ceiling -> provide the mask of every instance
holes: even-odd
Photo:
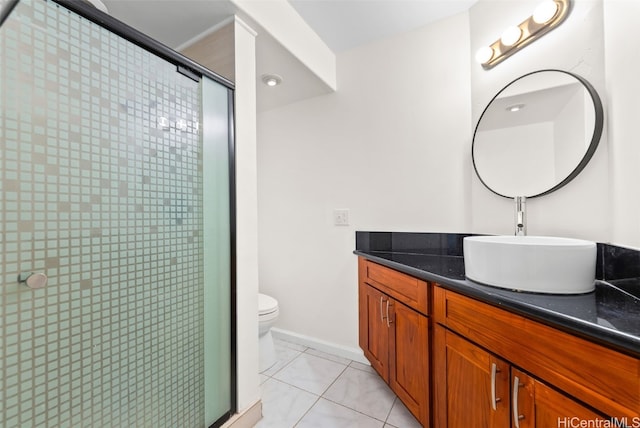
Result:
[[[107,9],[109,14],[140,31],[170,47],[175,49],[220,23],[234,14],[234,8],[228,0],[102,0]]]
[[[288,0],[298,13],[320,37],[333,52],[337,53],[390,36],[415,29],[446,17],[466,10],[479,0]],[[174,49],[185,47],[204,33],[235,14],[235,6],[228,0],[102,0],[111,15],[166,45]],[[308,70],[268,35],[259,34],[257,45],[257,74],[276,73],[282,76],[287,84],[281,85],[275,89],[258,86],[258,110],[262,111],[327,91]]]
[[[479,0],[288,0],[302,17],[334,52],[341,52],[380,39],[415,29],[444,18],[466,10]]]
[[[372,41],[417,28],[443,18],[466,10],[479,0],[288,0],[300,15],[334,52],[340,52]],[[234,14],[234,6],[227,0],[102,0],[111,15],[173,48],[179,47]]]
[[[485,131],[530,125],[556,121],[560,116],[561,111],[566,109],[569,104],[580,94],[584,100],[588,96],[587,92],[579,82],[573,82],[568,84],[564,84],[505,96],[505,92],[501,92],[498,97],[492,101],[483,114],[478,131]],[[511,106],[520,106],[519,110],[512,110]]]

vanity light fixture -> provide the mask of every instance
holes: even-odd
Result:
[[[505,59],[522,48],[556,27],[565,20],[569,12],[571,5],[571,0],[546,0],[535,9],[532,16],[523,21],[519,25],[510,27],[505,30],[500,38],[488,46],[481,47],[476,54],[476,61],[482,65],[484,69],[489,69]]]
[[[267,85],[267,86],[272,87],[276,86],[282,83],[282,77],[276,74],[265,74],[261,76],[261,78],[262,82]]]

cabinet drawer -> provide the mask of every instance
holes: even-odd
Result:
[[[363,263],[363,269],[364,281],[384,292],[399,301],[419,312],[428,315],[429,289],[427,282],[418,279],[361,258],[359,263]]]
[[[640,360],[532,320],[438,287],[434,287],[434,320],[456,332],[543,380],[610,416],[631,418],[640,416]]]

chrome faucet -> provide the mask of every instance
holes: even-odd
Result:
[[[515,236],[524,236],[527,234],[526,221],[526,197],[522,196],[518,196],[514,198],[516,206],[515,215]]]

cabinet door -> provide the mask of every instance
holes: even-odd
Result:
[[[579,403],[549,387],[543,383],[512,367],[512,428],[538,428],[584,426],[610,426],[605,424],[612,420],[606,419]]]
[[[504,361],[496,357],[461,337],[440,326],[436,326],[437,363],[435,367],[436,372],[435,377],[437,411],[436,427],[458,428],[480,427],[487,428],[506,428],[510,427],[509,384],[509,365]]]
[[[389,319],[390,333],[390,366],[389,385],[410,411],[425,427],[430,425],[429,420],[430,415],[429,386],[429,318],[394,300],[390,299],[390,315]]]
[[[508,361],[569,395],[606,414],[631,420],[640,415],[640,359],[616,351],[527,318],[436,286],[434,294],[434,319],[447,327]]]
[[[372,366],[384,380],[388,383],[389,379],[388,354],[389,350],[389,329],[387,325],[387,304],[389,297],[365,283],[361,282],[359,285],[359,343],[364,352],[365,356],[370,362]]]

